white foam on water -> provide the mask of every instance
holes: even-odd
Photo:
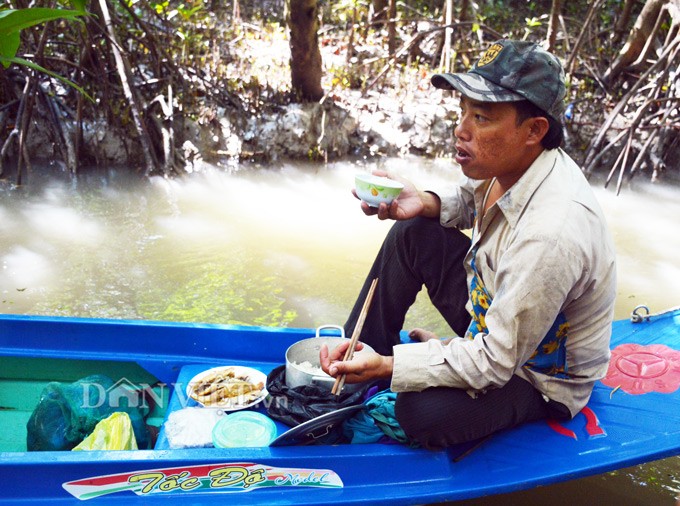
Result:
[[[31,288],[33,289],[41,287],[54,281],[54,270],[52,264],[47,256],[22,246],[15,246],[7,253],[0,257],[0,284],[4,287],[21,291]]]

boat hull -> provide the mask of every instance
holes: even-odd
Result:
[[[0,452],[0,475],[3,481],[0,502],[41,501],[74,502],[80,499],[125,503],[138,500],[145,504],[172,501],[195,504],[224,502],[226,493],[230,504],[417,504],[455,500],[504,493],[596,474],[680,453],[680,393],[671,380],[664,392],[628,393],[623,387],[598,382],[588,408],[569,422],[558,424],[541,421],[499,433],[477,446],[462,446],[443,451],[413,449],[397,444],[317,445],[281,447],[217,449],[169,449],[162,436],[154,450],[94,452]],[[255,367],[266,372],[285,362],[285,351],[292,343],[315,335],[313,330],[151,322],[4,315],[0,317],[0,357],[134,363],[168,386],[182,383],[185,369],[228,364]],[[641,322],[615,321],[612,347],[619,363],[628,364],[664,348],[670,350],[667,356],[657,352],[672,371],[680,362],[673,362],[680,345],[680,311]],[[616,356],[617,348],[625,344],[639,346],[629,358]],[[178,406],[178,388],[171,393],[168,413]],[[625,389],[636,389],[635,380]],[[637,380],[638,389],[646,382]]]

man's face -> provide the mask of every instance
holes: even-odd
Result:
[[[516,108],[510,103],[478,102],[462,95],[461,100],[461,118],[454,132],[457,138],[455,146],[457,150],[456,160],[460,165],[464,174],[472,179],[489,179],[495,176],[501,183],[508,182],[510,187],[520,177],[533,161],[533,157],[529,153],[531,121],[527,120],[518,126]]]

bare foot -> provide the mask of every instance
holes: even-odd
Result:
[[[438,336],[433,332],[418,328],[415,328],[410,331],[408,335],[413,340],[423,342],[433,339],[438,339]]]

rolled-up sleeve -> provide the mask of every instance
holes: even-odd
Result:
[[[462,230],[471,228],[473,223],[474,215],[474,193],[476,188],[481,183],[464,178],[459,185],[427,189],[432,193],[436,194],[440,199],[441,204],[440,217],[440,224],[445,227],[457,228]]]
[[[499,376],[499,364],[490,362],[487,357],[477,361],[472,357],[480,356],[484,353],[479,347],[472,345],[473,341],[459,338],[445,346],[439,340],[433,340],[423,343],[416,343],[394,346],[394,372],[392,377],[391,388],[394,392],[415,391],[421,391],[428,387],[443,386],[470,390],[481,391],[489,387],[504,384],[509,380],[510,376],[501,380]]]

